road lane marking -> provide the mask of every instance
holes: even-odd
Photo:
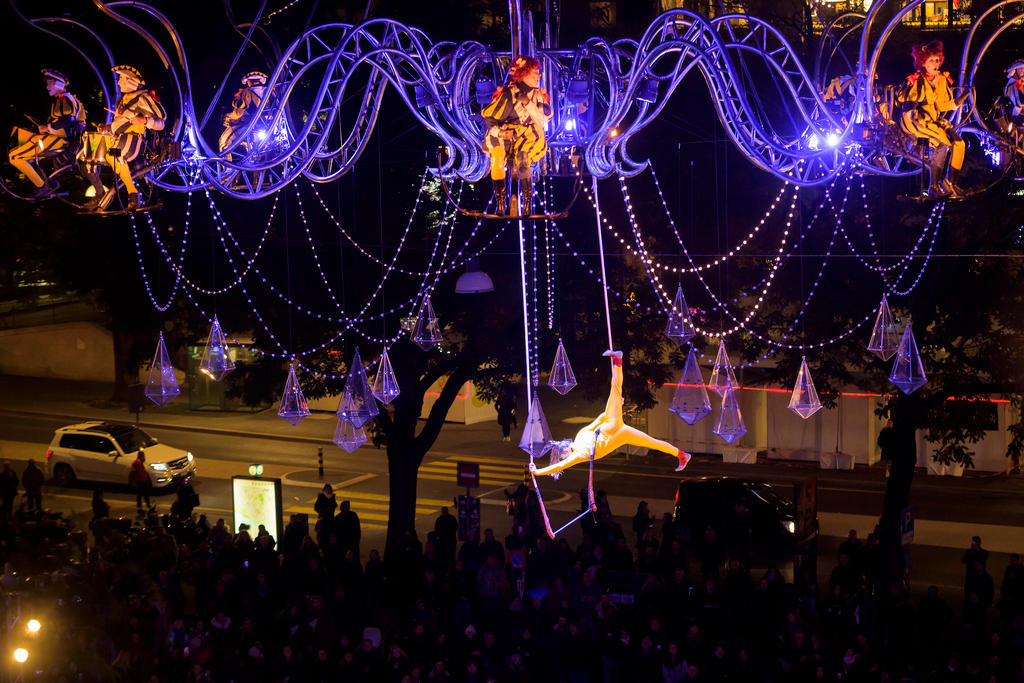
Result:
[[[463,459],[462,462],[468,462],[478,464],[481,471],[510,472],[510,473],[521,474],[526,464],[521,465],[509,464],[509,461],[503,461],[496,459],[485,459],[481,461],[475,460]],[[452,458],[441,460],[433,460],[426,464],[441,467],[448,467],[455,471],[458,463]],[[500,464],[481,464],[483,463],[502,463]]]
[[[461,455],[445,455],[444,459],[450,461],[485,463],[500,465],[506,467],[515,467],[515,460],[489,457],[482,457]],[[517,469],[521,471],[524,466],[528,463],[524,461]]]
[[[417,477],[420,479],[443,482],[448,482],[457,487],[458,485],[453,474],[441,473],[436,474],[428,471],[425,474],[422,470]],[[481,477],[478,483],[490,486],[504,486],[513,483],[517,480],[505,479],[493,479]]]
[[[349,479],[334,485],[333,489],[340,489],[357,484],[370,479],[375,478],[378,474],[370,473],[366,473]]]

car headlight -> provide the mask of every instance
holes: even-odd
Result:
[[[796,529],[796,525],[794,521],[788,521],[785,523],[785,527],[790,534],[795,533]]]
[[[155,471],[165,471],[168,469],[166,464],[160,463],[156,463],[151,465],[151,468]]]
[[[191,462],[194,460],[193,454],[191,452],[187,452],[187,459],[190,463]]]

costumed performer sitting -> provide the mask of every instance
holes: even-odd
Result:
[[[1004,95],[1007,101],[1007,115],[1010,123],[1017,125],[1024,125],[1024,60],[1017,60],[1006,71],[1008,80],[1004,90]]]
[[[551,465],[538,469],[532,461],[529,465],[530,471],[539,475],[550,474],[555,475],[568,468],[590,460],[592,453],[595,460],[603,458],[624,445],[631,445],[655,450],[670,454],[679,460],[676,471],[681,471],[688,463],[691,456],[668,442],[656,439],[637,429],[624,424],[622,416],[622,386],[623,376],[621,351],[606,351],[604,355],[611,356],[612,366],[611,389],[604,412],[577,433],[574,439],[566,439],[555,443],[551,451]]]
[[[263,99],[266,85],[268,79],[267,75],[259,71],[251,71],[242,78],[243,87],[234,94],[232,101],[232,111],[225,116],[223,120],[224,130],[219,139],[219,151],[223,152],[228,147],[237,139],[239,133],[244,130],[251,122]],[[244,142],[239,146],[248,153],[249,149],[248,142]],[[226,156],[230,160],[230,153]]]
[[[903,131],[910,136],[924,141],[920,150],[923,154],[929,146],[932,150],[930,169],[930,185],[927,195],[935,197],[963,195],[956,185],[964,160],[965,143],[949,120],[943,116],[947,112],[958,110],[966,100],[967,92],[954,99],[951,89],[952,80],[948,73],[938,71],[944,60],[942,41],[933,40],[926,44],[913,46],[912,52],[916,71],[908,77],[897,93],[897,101],[901,107],[900,124]],[[946,159],[952,149],[948,178],[944,172]]]
[[[856,77],[852,75],[836,76],[830,83],[823,94],[822,98],[834,116],[846,122],[851,113],[856,96]]]
[[[534,58],[520,55],[511,62],[507,83],[495,91],[491,102],[482,108],[481,114],[489,127],[481,145],[491,159],[491,178],[493,183],[497,214],[504,215],[508,213],[506,194],[506,165],[510,155],[522,194],[521,215],[530,215],[532,207],[532,165],[543,158],[547,150],[544,126],[553,115],[549,94],[540,87],[540,63]]]
[[[83,145],[78,157],[87,178],[97,194],[84,206],[88,209],[100,208],[105,191],[99,176],[99,168],[104,163],[109,164],[125,186],[129,199],[126,210],[133,211],[139,208],[138,191],[133,181],[128,164],[140,155],[144,148],[146,131],[163,131],[167,115],[155,92],[144,90],[145,82],[140,72],[132,66],[121,65],[111,68],[118,78],[118,86],[121,94],[117,102],[109,128],[102,126],[99,132],[88,132],[83,137]]]
[[[69,79],[62,73],[53,69],[42,69],[46,88],[52,100],[48,120],[34,131],[19,127],[14,128],[11,135],[10,163],[25,175],[35,188],[31,196],[34,200],[50,194],[50,188],[31,162],[39,158],[53,156],[65,149],[69,140],[76,140],[84,128],[85,111],[80,102],[67,90]]]

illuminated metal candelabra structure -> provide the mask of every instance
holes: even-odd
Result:
[[[221,151],[202,134],[223,85],[200,115],[184,45],[171,21],[157,7],[141,2],[93,0],[99,12],[145,39],[166,69],[165,92],[171,103],[170,133],[183,148],[182,158],[162,164],[150,173],[151,181],[164,190],[183,191],[207,188],[244,200],[270,196],[301,176],[323,183],[347,173],[361,156],[378,119],[386,89],[390,86],[420,124],[435,134],[447,152],[433,172],[474,182],[486,176],[489,161],[479,145],[486,126],[477,113],[504,79],[512,55],[523,51],[540,59],[555,113],[547,132],[550,153],[543,172],[570,176],[581,170],[600,178],[637,175],[648,163],[630,154],[629,142],[664,110],[686,76],[699,71],[728,137],[751,162],[779,178],[803,186],[822,184],[855,167],[880,175],[905,175],[920,170],[896,152],[870,140],[863,130],[878,122],[875,74],[886,43],[896,26],[924,0],[875,2],[868,14],[843,13],[825,25],[813,69],[809,74],[788,41],[766,21],[746,13],[709,18],[682,9],[658,16],[639,40],[591,38],[572,49],[535,41],[531,15],[522,11],[518,0],[510,0],[511,50],[499,50],[475,41],[433,43],[423,31],[388,19],[373,19],[357,25],[334,23],[311,27],[285,48],[265,51],[275,59],[259,109],[233,143]],[[99,63],[115,61],[104,39],[86,23],[61,17],[24,18],[32,25],[71,44],[98,75],[108,107],[116,94],[107,84]],[[1024,4],[1019,0],[1003,0],[981,15],[971,28],[959,69],[962,85],[970,91],[981,60],[993,41],[1024,14],[1006,19],[972,50],[981,26],[999,7]],[[858,84],[849,117],[822,102],[823,86],[838,70],[852,74]],[[994,141],[1000,138],[973,106],[966,131]],[[355,116],[343,116],[341,103],[354,94],[361,100]],[[894,5],[900,8],[878,34],[879,16]],[[247,42],[257,28],[272,45],[275,41],[257,21],[250,25]],[[91,50],[71,41],[71,34],[87,36]],[[855,44],[857,63],[849,62]]]

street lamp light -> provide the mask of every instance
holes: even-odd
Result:
[[[34,634],[39,632],[41,627],[41,623],[36,619],[30,619],[26,625],[28,632]]]
[[[21,663],[25,663],[28,658],[28,651],[24,648],[16,648],[13,653],[13,657],[16,662]]]
[[[458,294],[470,294],[491,292],[494,291],[494,285],[492,279],[484,272],[479,269],[479,264],[477,259],[473,258],[468,261],[466,271],[458,279],[455,286],[455,292]]]

